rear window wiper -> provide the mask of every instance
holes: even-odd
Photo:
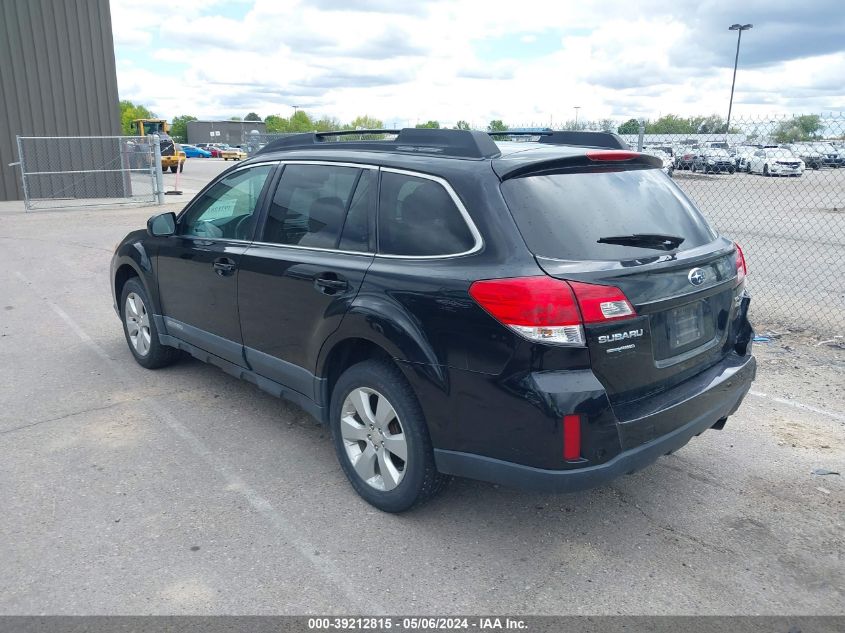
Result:
[[[602,237],[597,240],[597,243],[610,244],[657,249],[664,250],[671,250],[677,247],[686,240],[685,238],[677,236],[661,234],[629,234],[631,235],[610,236]]]

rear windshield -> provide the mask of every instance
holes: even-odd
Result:
[[[503,195],[530,250],[540,256],[569,260],[630,260],[661,252],[650,248],[597,243],[602,237],[638,234],[666,234],[685,238],[677,250],[686,250],[712,242],[717,237],[703,217],[669,178],[658,168],[618,171],[584,171],[522,177],[505,181],[502,185]]]

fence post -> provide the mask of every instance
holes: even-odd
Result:
[[[643,149],[644,137],[645,127],[644,120],[640,118],[639,122],[638,139],[638,146],[637,151],[642,153]]]
[[[153,163],[152,167],[156,185],[156,200],[159,205],[164,205],[164,192],[163,177],[161,165],[161,158],[160,139],[157,134],[151,136],[154,147],[153,148]]]
[[[25,209],[27,212],[32,209],[28,190],[24,155],[22,148],[22,140],[20,136],[16,136],[19,160],[19,165],[21,173],[21,177],[22,187],[24,195]]]

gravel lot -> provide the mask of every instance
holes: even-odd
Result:
[[[592,491],[568,495],[531,494],[459,479],[436,501],[401,517],[382,514],[358,499],[339,470],[326,432],[297,408],[191,359],[157,372],[145,371],[133,362],[110,302],[108,266],[114,244],[158,209],[106,209],[23,213],[21,205],[0,205],[0,441],[3,457],[0,461],[0,614],[326,613],[719,614],[842,614],[845,595],[842,537],[845,488],[842,475],[812,475],[815,468],[845,473],[845,408],[842,404],[844,353],[807,332],[792,331],[755,348],[761,367],[752,394],[722,432],[712,430],[644,471]],[[184,175],[185,192],[229,164],[191,161]]]

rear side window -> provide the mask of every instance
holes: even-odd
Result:
[[[379,201],[378,230],[379,253],[408,256],[432,256],[457,254],[471,250],[476,242],[464,218],[449,194],[439,183],[423,178],[383,171]]]
[[[604,237],[639,234],[660,234],[684,237],[679,250],[691,249],[712,242],[717,237],[703,217],[671,180],[658,169],[640,169],[613,171],[584,171],[522,177],[504,181],[501,189],[518,227],[530,250],[536,255],[567,260],[623,260],[640,258],[660,251],[625,245],[598,243],[599,239]]]
[[[346,214],[361,170],[356,168],[321,165],[287,165],[274,195],[264,232],[263,241],[272,243],[322,248],[336,248],[338,243]]]

